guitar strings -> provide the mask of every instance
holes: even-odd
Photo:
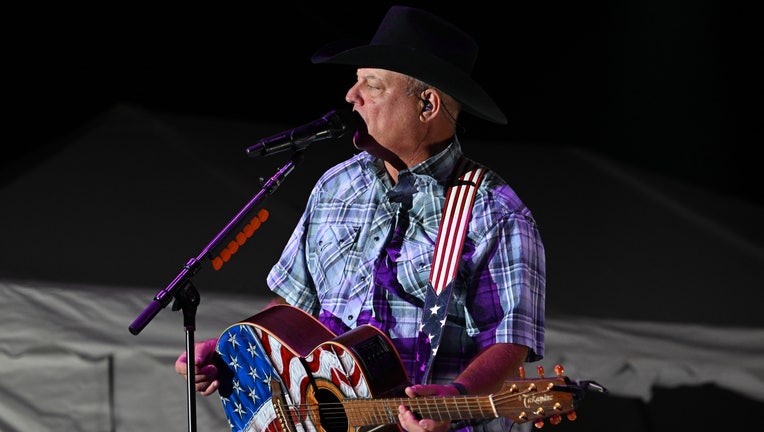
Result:
[[[552,417],[557,417],[561,414],[573,411],[572,395],[566,392],[552,392],[553,384],[549,382],[545,389],[539,390],[534,383],[521,392],[514,386],[497,394],[487,395],[474,395],[440,396],[413,398],[402,397],[398,398],[373,399],[369,398],[347,399],[343,401],[297,404],[287,404],[288,410],[297,412],[300,420],[311,418],[318,414],[319,419],[314,419],[314,423],[330,426],[330,430],[354,427],[394,424],[398,423],[398,406],[405,405],[424,417],[440,420],[467,420],[491,418],[504,416],[520,423]],[[559,396],[545,396],[546,393],[562,393],[568,396],[570,407],[564,408],[560,402],[556,402],[545,410],[541,403],[554,402]],[[528,399],[534,396],[540,399],[530,400],[530,406],[526,406]],[[538,406],[534,411],[526,412],[532,406]],[[514,412],[510,414],[506,411],[513,408]]]
[[[426,417],[438,420],[468,420],[482,418],[493,418],[501,416],[502,409],[509,408],[501,406],[509,402],[515,402],[515,408],[524,408],[522,401],[523,397],[532,393],[542,395],[549,390],[539,391],[528,389],[521,393],[506,393],[487,396],[469,395],[461,396],[409,398],[373,399],[347,399],[343,402],[331,402],[316,404],[289,404],[290,408],[308,415],[312,412],[318,412],[322,423],[361,426],[398,423],[397,408],[400,404],[412,407],[414,411]],[[516,417],[523,415],[528,419],[543,418],[545,414],[527,413],[520,411]],[[369,403],[383,408],[376,410],[367,409]]]

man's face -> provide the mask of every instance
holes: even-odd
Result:
[[[357,82],[347,91],[346,100],[354,105],[354,110],[358,112],[364,121],[360,123],[353,140],[356,147],[397,166],[402,162],[406,164],[416,152],[421,140],[422,125],[419,119],[421,108],[420,100],[408,91],[409,79],[402,74],[384,69],[361,68],[357,69]]]

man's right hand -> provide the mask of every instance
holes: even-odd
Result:
[[[214,394],[221,383],[217,380],[218,370],[214,363],[216,354],[217,339],[210,339],[203,341],[194,344],[195,358],[194,364],[195,368],[195,390],[205,396]],[[187,380],[187,352],[182,352],[175,362],[175,371]]]

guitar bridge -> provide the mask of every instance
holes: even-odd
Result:
[[[272,402],[275,413],[282,430],[288,432],[297,432],[294,420],[292,419],[291,412],[289,408],[289,404],[281,389],[280,382],[272,378],[269,382],[272,396]]]

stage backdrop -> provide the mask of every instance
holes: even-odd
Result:
[[[187,412],[184,382],[173,370],[173,361],[186,345],[182,314],[166,307],[136,336],[127,327],[181,271],[184,264],[197,257],[289,159],[289,153],[251,160],[243,150],[260,138],[317,118],[333,107],[287,124],[235,121],[154,112],[119,104],[68,137],[33,155],[35,162],[0,191],[0,430],[80,430],[85,431],[186,430]],[[462,138],[465,153],[497,170],[516,190],[538,219],[547,250],[548,274],[547,306],[547,357],[539,363],[549,371],[559,362],[571,378],[595,380],[611,390],[607,398],[593,394],[578,421],[556,426],[561,431],[578,427],[590,430],[659,430],[677,420],[699,427],[750,421],[732,412],[711,412],[701,405],[680,405],[677,398],[664,417],[650,417],[661,410],[643,410],[668,390],[712,391],[716,408],[760,409],[764,401],[764,316],[760,312],[764,273],[764,209],[749,203],[695,188],[573,147],[530,145],[520,142],[472,141],[468,134]],[[349,139],[317,143],[304,152],[304,159],[257,208],[267,210],[269,217],[220,270],[214,270],[204,255],[192,280],[200,296],[196,339],[217,336],[225,327],[258,311],[268,298],[264,280],[303,208],[313,183],[324,169],[354,153]],[[218,397],[197,399],[200,430],[225,430],[227,426]]]

